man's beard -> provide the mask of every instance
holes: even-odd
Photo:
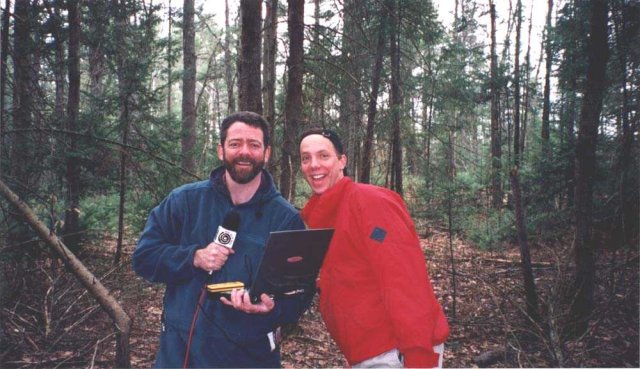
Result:
[[[241,184],[246,184],[252,180],[260,173],[264,166],[265,162],[264,160],[257,161],[250,157],[245,157],[241,156],[237,157],[232,160],[227,160],[226,154],[223,159],[225,168],[231,177],[236,183]],[[252,164],[251,168],[242,168],[240,171],[236,170],[235,164],[241,161],[249,162]]]

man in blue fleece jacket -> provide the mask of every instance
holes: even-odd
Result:
[[[155,367],[280,367],[280,354],[277,339],[279,327],[285,323],[294,323],[309,305],[314,291],[311,287],[303,294],[272,299],[264,293],[257,304],[252,304],[246,290],[235,290],[228,299],[210,295],[205,288],[205,284],[240,280],[249,287],[257,272],[269,232],[304,228],[304,224],[295,208],[285,200],[275,188],[271,176],[263,169],[270,156],[269,132],[267,123],[262,116],[249,112],[237,112],[224,119],[220,131],[221,141],[216,150],[224,165],[212,171],[208,180],[187,184],[175,189],[151,212],[133,255],[133,268],[139,275],[152,282],[166,284],[160,341]],[[232,250],[212,242],[218,227],[230,210],[238,211],[241,220]]]

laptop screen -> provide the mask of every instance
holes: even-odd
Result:
[[[275,296],[287,295],[302,292],[309,287],[314,287],[316,279],[334,233],[334,229],[308,229],[304,230],[295,230],[271,232],[254,281],[249,291],[253,302],[257,302],[262,293]]]

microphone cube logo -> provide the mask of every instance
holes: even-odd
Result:
[[[228,245],[232,240],[232,235],[226,232],[223,232],[219,234],[218,238],[218,242],[223,245]]]
[[[216,237],[215,242],[223,246],[230,248],[232,248],[235,240],[236,234],[236,232],[228,230],[222,227],[219,227],[217,236]]]

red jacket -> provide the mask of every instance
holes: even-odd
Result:
[[[414,225],[403,201],[399,195],[385,188],[355,183],[346,176],[333,187],[321,195],[313,195],[300,213],[310,228],[335,228],[335,232],[319,276],[318,286],[320,290],[320,312],[330,333],[351,365],[376,356],[396,347],[404,355],[406,367],[433,367],[437,365],[439,355],[433,352],[433,346],[444,342],[449,333],[447,320],[433,292]]]

